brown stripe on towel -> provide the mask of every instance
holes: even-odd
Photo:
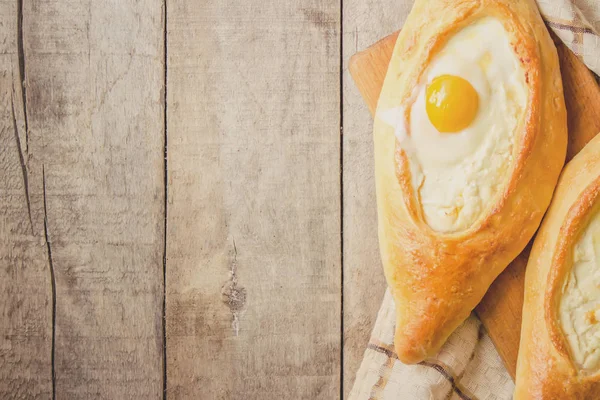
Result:
[[[446,370],[444,366],[430,360],[431,361],[424,361],[419,363],[419,365],[425,366],[436,370],[449,382],[454,392],[463,400],[472,400],[458,385],[458,383],[452,374]],[[388,362],[386,362],[386,366],[391,372],[391,365],[388,368],[389,360],[398,360],[397,356],[388,346],[375,344],[370,342],[367,347],[367,348],[386,355],[388,358]],[[377,399],[373,396],[376,389],[378,394],[382,391],[389,377],[389,374],[385,374],[385,378],[382,376],[373,388],[370,400]]]
[[[547,24],[551,27],[557,29],[562,29],[581,34],[585,33],[597,36],[599,35],[593,30],[587,27],[570,25],[565,23],[563,23],[548,19],[546,19]]]
[[[573,50],[575,54],[581,56],[583,53],[582,49],[583,45],[584,35],[584,31],[580,31],[576,32],[573,32]],[[573,25],[579,27],[583,21],[582,22],[580,16],[576,11],[574,14]]]
[[[372,348],[372,349],[381,353],[385,353],[388,357],[396,359],[398,359],[398,358],[393,347],[393,345],[389,345],[381,342],[377,339],[371,338],[368,347],[373,346],[377,348],[378,349]]]
[[[426,366],[436,370],[450,382],[452,388],[459,397],[463,400],[471,400],[471,398],[464,393],[461,388],[459,388],[457,383],[455,379],[444,367],[439,364],[432,362],[427,361],[423,361],[418,364],[421,365]]]
[[[375,400],[379,399],[383,392],[389,380],[389,378],[392,372],[394,362],[394,358],[388,357],[384,366],[385,370],[380,376],[378,380],[372,388],[370,395],[369,400]]]

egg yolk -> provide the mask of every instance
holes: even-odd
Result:
[[[426,89],[426,111],[429,118],[434,127],[440,132],[445,133],[455,133],[464,129],[469,126],[474,119],[477,113],[479,104],[479,98],[477,92],[469,82],[461,77],[450,75],[440,75],[433,79]]]

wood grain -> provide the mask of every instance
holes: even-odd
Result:
[[[343,390],[345,397],[349,394],[362,359],[385,291],[386,285],[380,260],[377,235],[377,215],[375,193],[374,166],[372,131],[372,121],[361,97],[348,71],[350,57],[360,48],[365,48],[402,24],[411,6],[410,2],[397,2],[393,0],[366,1],[362,0],[343,0],[343,104],[343,155],[343,266],[344,270],[343,301],[344,305],[343,316],[344,337],[343,346]]]
[[[44,213],[40,193],[41,176],[32,174],[28,166],[28,154],[24,94],[22,88],[22,63],[20,59],[21,41],[19,18],[20,10],[17,2],[0,2],[0,76],[0,389],[0,399],[51,399],[53,391],[52,378],[52,295],[50,273],[43,228]]]
[[[529,251],[529,246],[509,266],[492,285],[486,295],[476,309],[477,313],[487,330],[509,372],[514,378],[520,334],[521,317],[523,301],[524,273]],[[558,49],[568,114],[569,138],[568,159],[578,152],[592,138],[600,131],[600,90],[594,76],[576,56],[555,38]],[[375,111],[381,88],[397,36],[396,33],[386,37],[369,48],[352,56],[349,65],[349,70],[371,113]]]
[[[164,217],[164,48],[162,0],[141,0],[136,2],[122,1],[85,2],[67,1],[53,2],[23,1],[23,56],[25,76],[27,120],[26,160],[29,173],[33,222],[40,249],[50,257],[44,272],[47,293],[50,289],[51,271],[55,282],[55,346],[54,350],[55,396],[59,399],[147,399],[163,397],[163,334],[162,330]],[[53,322],[46,316],[46,328]],[[44,217],[36,214],[41,207]]]
[[[340,3],[290,0],[197,2],[169,0],[168,9],[167,133],[168,137],[167,306],[167,395],[169,399],[194,398],[219,399],[330,399],[340,397],[340,311],[341,305],[340,214],[339,47]]]

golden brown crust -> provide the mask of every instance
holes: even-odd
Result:
[[[397,40],[377,109],[384,110],[408,104],[413,89],[431,58],[455,32],[483,16],[495,16],[503,23],[525,72],[529,95],[525,118],[519,127],[512,171],[508,177],[503,191],[484,215],[470,228],[461,232],[446,234],[434,231],[424,220],[420,206],[411,184],[410,167],[406,156],[398,145],[392,128],[376,118],[374,130],[380,248],[386,277],[397,306],[396,350],[402,362],[415,363],[435,354],[453,330],[465,320],[496,277],[524,248],[536,230],[548,205],[564,160],[567,142],[565,109],[556,50],[532,0],[417,0]]]
[[[592,216],[600,209],[600,135],[594,138],[565,168],[560,178],[552,203],[535,240],[527,268],[521,339],[517,370],[515,398],[519,400],[530,399],[600,399],[600,375],[589,375],[579,372],[569,353],[569,348],[559,324],[558,306],[564,281],[572,266],[572,255],[573,247]]]

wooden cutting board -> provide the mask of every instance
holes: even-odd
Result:
[[[523,300],[524,274],[530,248],[530,244],[507,268],[494,282],[481,302],[476,308],[477,313],[487,330],[510,374],[514,379],[519,342]],[[568,115],[569,139],[567,159],[571,159],[592,138],[600,131],[600,89],[594,75],[586,67],[567,47],[554,38],[558,49]],[[349,62],[349,70],[370,111],[374,114],[381,89],[398,33],[386,37],[365,50],[354,55]]]

